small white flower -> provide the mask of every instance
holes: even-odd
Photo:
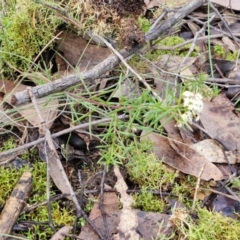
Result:
[[[195,94],[195,93],[189,91],[185,91],[182,96],[183,98],[183,105],[186,109],[186,110],[181,116],[181,118],[178,124],[179,127],[187,123],[191,123],[193,119],[198,120],[199,120],[199,115],[203,108],[203,106],[202,95],[198,93]]]

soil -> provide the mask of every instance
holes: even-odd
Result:
[[[104,0],[105,1],[99,0],[93,0],[92,2],[97,5],[103,5],[108,8],[116,10],[116,11],[120,16],[139,15],[142,13],[143,13],[145,2],[144,4],[144,0],[108,0],[110,1]]]

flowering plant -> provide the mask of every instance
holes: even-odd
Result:
[[[189,91],[185,91],[182,96],[183,101],[183,105],[185,109],[185,112],[181,114],[180,119],[178,123],[178,126],[181,127],[186,124],[189,123],[190,123],[194,120],[199,120],[199,115],[203,108],[203,106],[202,95],[198,93],[194,93]]]

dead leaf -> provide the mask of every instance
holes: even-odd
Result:
[[[135,211],[132,210],[131,205],[132,205],[134,201],[132,197],[133,196],[128,195],[126,191],[127,191],[128,187],[123,178],[118,167],[114,166],[114,172],[117,178],[117,182],[115,186],[116,190],[121,194],[120,202],[121,201],[123,207],[120,216],[120,222],[117,228],[119,232],[115,235],[113,239],[117,240],[134,239],[140,239],[139,235],[136,231],[138,224],[138,219]]]
[[[58,50],[60,50],[63,54],[64,59],[68,62],[73,66],[79,66],[81,72],[82,71],[88,70],[91,68],[95,66],[99,63],[101,62],[111,54],[110,50],[107,48],[92,44],[87,41],[87,40],[80,36],[78,36],[70,32],[63,31],[63,32],[60,36],[61,39],[58,42]]]
[[[172,223],[168,220],[170,219],[170,215],[151,212],[145,212],[137,210],[135,210],[138,218],[138,225],[137,232],[140,233],[142,239],[146,240],[159,239],[160,235],[164,240],[164,237],[168,237],[172,234],[173,230]]]
[[[222,39],[223,43],[228,47],[226,48],[234,52],[235,50],[236,52],[236,47],[232,40],[228,37],[224,36]]]
[[[198,32],[201,30],[200,26],[195,23],[191,21],[187,21],[187,24],[190,29],[195,37],[197,33]],[[197,40],[195,44],[199,47],[201,52],[205,52],[206,51],[206,47],[205,42],[204,40]],[[205,35],[204,33],[201,33],[197,36],[201,37]]]
[[[43,99],[37,99],[37,104],[41,113],[41,115],[46,124],[48,129],[51,127],[54,121],[57,116],[58,111],[59,103],[58,99],[56,98],[51,99],[51,101],[45,98],[41,98]],[[42,123],[39,118],[35,117],[37,116],[37,113],[32,103],[31,103],[24,105],[21,109],[20,105],[17,109],[17,110],[32,126],[37,127]]]
[[[103,195],[103,207],[106,214],[106,220],[108,228],[109,234],[111,235],[117,232],[117,227],[119,223],[119,216],[118,199],[115,192],[105,192]],[[93,223],[101,232],[103,236],[106,234],[103,219],[99,206],[100,198],[98,198],[98,200],[91,211],[89,218]],[[99,240],[98,236],[87,223],[82,229],[82,230],[79,236],[81,239],[88,240]],[[105,186],[105,188],[110,188],[109,186]]]
[[[0,92],[4,97],[0,99],[0,120],[2,123],[15,125],[16,124],[14,118],[12,114],[8,116],[4,109],[3,104],[4,102],[9,104],[9,106],[12,106],[11,112],[17,112],[34,127],[38,127],[41,123],[39,119],[40,118],[36,118],[37,114],[35,108],[34,108],[32,103],[27,104],[23,106],[21,106],[15,107],[11,105],[11,95],[19,91],[21,91],[26,90],[27,86],[19,83],[15,83],[12,81],[5,80],[3,81],[4,80],[0,81]],[[46,98],[44,99],[37,99],[38,105],[42,116],[44,121],[46,122],[48,128],[50,128],[52,125],[57,115],[57,111],[59,104],[58,99],[56,98],[50,100]],[[18,118],[18,124],[20,120]]]
[[[168,72],[172,72],[176,73],[176,71],[179,71],[179,67],[183,60],[184,58],[184,68],[190,68],[191,72],[193,72],[194,74],[195,70],[191,68],[195,67],[194,66],[194,62],[195,62],[197,58],[195,57],[189,57],[185,59],[185,58],[178,56],[176,56],[162,55],[159,62],[158,61],[157,66],[161,68],[161,69],[165,69]]]
[[[12,82],[14,81],[4,80],[0,80],[0,92],[6,94],[13,94],[19,91],[22,91],[26,89],[26,86],[20,83]],[[9,97],[8,99],[7,96],[5,96],[5,101],[9,103],[9,104],[11,103],[7,100],[11,98]]]
[[[221,5],[221,6],[229,8],[235,10],[239,11],[240,9],[240,1],[238,0],[211,0],[212,3],[215,3]]]
[[[240,121],[238,116],[234,112],[234,107],[227,97],[221,93],[219,96],[215,98],[212,102],[204,101],[203,109],[200,114],[200,120],[203,126],[211,137],[211,138],[216,140],[226,149],[224,150],[230,151],[235,154],[237,158],[240,158]]]
[[[137,230],[140,234],[144,240],[150,240],[155,239],[159,236],[163,236],[163,234],[170,236],[173,230],[171,225],[169,222],[170,215],[157,213],[145,212],[138,210],[132,210],[138,218],[138,223]],[[122,212],[119,208],[119,202],[118,198],[114,192],[105,192],[103,198],[103,204],[104,210],[106,214],[106,219],[110,237],[118,232],[117,228],[120,222],[120,216]],[[89,217],[93,222],[93,223],[101,232],[103,234],[105,229],[101,212],[99,208],[99,197],[98,200],[95,204],[91,212]],[[87,223],[82,229],[81,233],[80,233],[79,237],[84,240],[99,240],[98,236]],[[106,189],[111,187],[105,187]]]
[[[216,141],[212,139],[206,139],[204,140],[199,142],[192,145],[190,145],[190,147],[200,154],[204,156],[208,161],[215,163],[226,163],[235,164],[237,159],[236,160],[236,156],[232,153],[230,152],[226,152],[224,155],[224,150],[220,144]]]
[[[72,229],[74,227],[70,226],[65,226],[63,227],[56,232],[51,238],[50,240],[63,240],[65,239],[65,235],[68,234],[69,234],[69,233]]]
[[[116,90],[112,97],[115,98],[124,98],[122,97],[129,99],[133,99],[139,97],[141,91],[137,85],[137,82],[130,79],[128,77]]]
[[[237,201],[226,196],[218,194],[216,198],[212,201],[209,207],[212,211],[219,212],[220,212],[225,216],[231,217],[232,218],[237,219],[240,217],[238,216],[240,212],[239,201]]]
[[[228,77],[230,73],[234,68],[236,64],[234,61],[233,61],[218,59],[213,58],[212,61],[212,62],[214,69],[214,74],[215,78],[222,78],[222,76]],[[210,67],[209,63],[206,62],[206,69],[207,73],[210,73]]]
[[[146,4],[147,9],[150,9],[154,7],[158,7],[160,5],[160,1],[158,0],[151,0],[153,1],[148,0],[144,0],[145,6]]]
[[[215,181],[220,180],[224,177],[223,176],[219,169],[213,164],[207,161],[204,157],[200,155],[195,153],[190,147],[183,143],[174,141],[175,146],[175,150],[171,147],[169,141],[167,138],[155,133],[147,133],[143,131],[141,136],[141,140],[150,140],[153,144],[152,150],[156,155],[161,160],[168,165],[184,173],[192,175],[198,178],[201,168],[205,165],[203,173],[201,179],[208,181],[214,179]],[[186,149],[186,153],[181,152]],[[176,150],[180,152],[174,151]],[[183,154],[181,155],[177,153]]]

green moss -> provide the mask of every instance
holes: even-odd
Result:
[[[190,175],[189,175],[184,179],[183,179],[179,182],[175,182],[172,189],[171,193],[177,196],[178,196],[179,203],[180,202],[185,204],[191,206],[193,197],[197,179],[194,177]]]
[[[46,200],[46,174],[47,172],[46,163],[42,162],[35,162],[32,167],[26,166],[18,169],[12,168],[0,168],[0,180],[1,184],[0,195],[0,204],[3,206],[7,198],[8,198],[23,172],[28,171],[32,172],[33,178],[33,187],[31,195],[27,203],[31,205],[34,204],[39,203]],[[61,207],[60,202],[51,202],[51,212],[53,220],[55,226],[69,225],[73,224],[75,218],[73,212],[65,207]],[[45,205],[37,208],[29,213],[24,214],[19,218],[22,220],[41,222],[48,222],[49,220],[47,206]],[[38,236],[39,239],[49,239],[53,233],[51,229],[48,225],[44,225],[36,225],[34,229],[29,230],[26,236],[30,239],[34,239],[34,235]]]
[[[159,196],[155,196],[151,193],[146,191],[147,190],[143,188],[140,194],[134,194],[133,197],[135,202],[133,206],[135,208],[141,209],[141,210],[145,211],[158,212],[162,212],[165,208],[165,203],[161,200]]]
[[[182,47],[175,50],[157,50],[157,55],[162,55],[167,54],[175,56],[182,56],[182,57],[186,56],[191,45],[192,44],[187,44]],[[165,38],[158,43],[159,46],[165,46],[172,47],[180,44],[185,42],[185,40],[184,39],[177,36],[169,36]],[[200,50],[196,46],[193,52],[191,52],[190,57],[192,57],[196,56],[198,51]]]
[[[197,213],[198,219],[193,220],[190,216],[186,216],[185,219],[174,221],[178,229],[180,236],[184,236],[185,239],[194,240],[207,240],[211,239],[232,240],[236,240],[240,239],[240,232],[239,230],[240,226],[240,222],[236,220],[223,216],[219,213],[211,212],[204,208],[204,209],[199,208]]]
[[[235,61],[237,60],[238,56],[238,52],[237,51],[231,52],[230,51],[227,53],[226,60]]]
[[[169,46],[173,46],[183,43],[185,40],[183,38],[176,36],[169,36],[165,38],[159,42],[159,45]]]
[[[149,189],[161,189],[174,183],[175,177],[176,179],[177,174],[169,172],[164,164],[152,153],[145,151],[151,148],[148,142],[144,142],[139,144],[139,145],[132,149],[130,161],[127,164],[127,168],[131,178],[134,182],[138,184],[142,187]]]
[[[22,71],[27,70],[31,63],[33,59],[40,51],[54,36],[57,27],[60,23],[59,17],[54,15],[53,13],[41,5],[36,3],[31,0],[24,0],[22,1],[18,0],[16,1],[10,3],[12,4],[7,4],[6,13],[2,19],[1,23],[2,27],[0,31],[1,51],[1,56],[0,61],[1,67],[6,66],[5,63],[9,63],[14,67]]]
[[[224,48],[220,45],[216,45],[218,44],[214,45],[214,56],[220,58],[225,58],[226,56],[226,52]]]
[[[17,146],[16,142],[14,138],[11,137],[7,140],[2,142],[3,144],[1,148],[0,146],[0,150],[1,152],[4,151],[10,150],[16,148]]]
[[[147,19],[143,17],[139,17],[137,21],[137,23],[140,29],[144,32],[146,32],[150,29],[151,25],[150,21]]]
[[[236,51],[233,52],[229,50],[224,48],[223,46],[217,44],[215,45],[214,45],[213,49],[214,53],[214,57],[216,58],[220,58],[232,61],[236,61],[236,60],[238,56],[238,52]]]

